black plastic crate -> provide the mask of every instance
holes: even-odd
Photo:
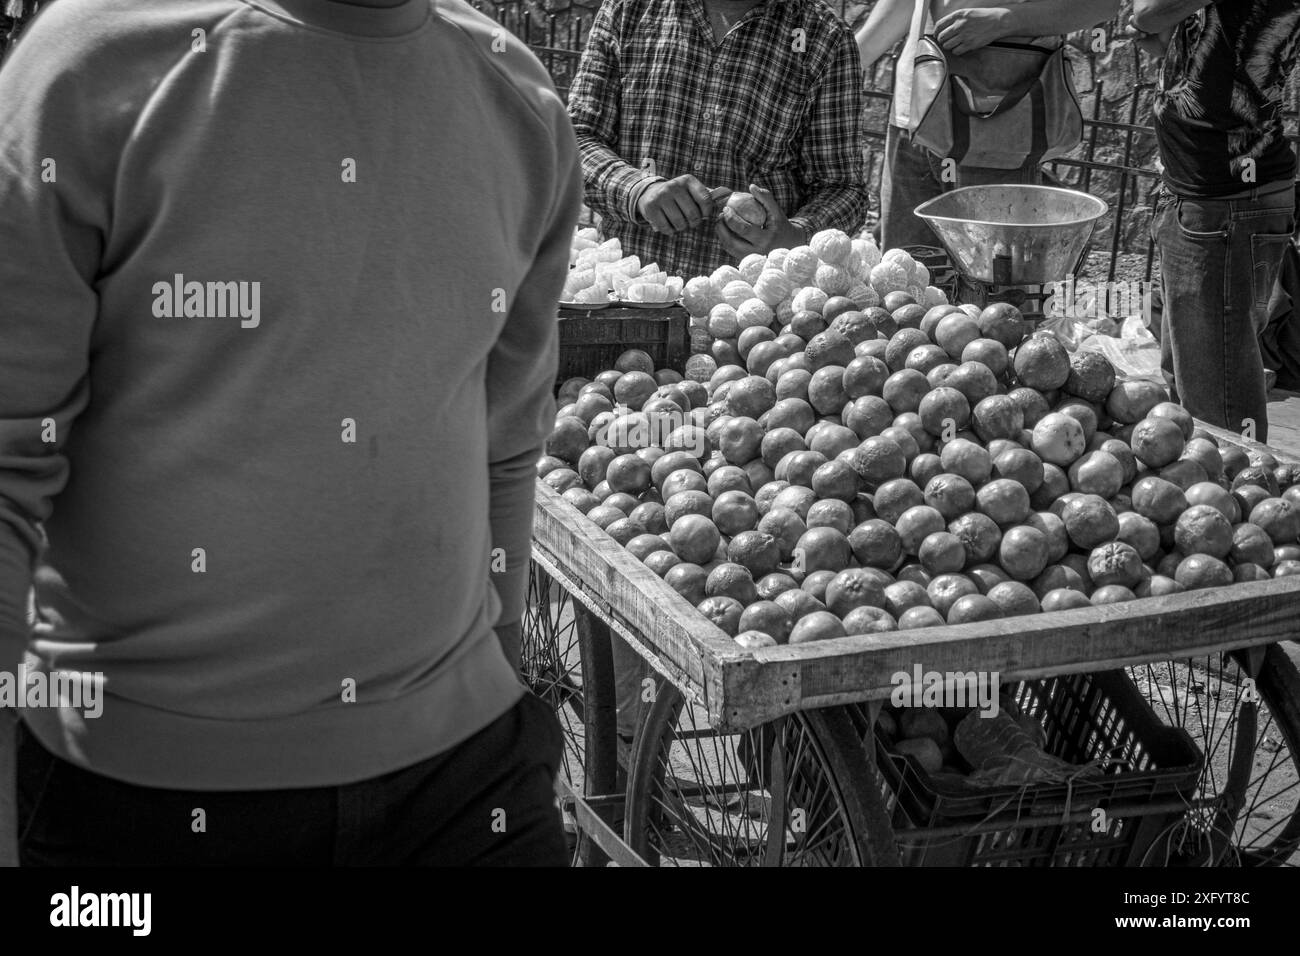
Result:
[[[976,788],[934,779],[913,758],[893,753],[877,725],[873,742],[894,817],[895,831],[904,865],[1005,866],[1118,866],[1139,864],[1158,835],[1184,816],[1196,790],[1204,758],[1186,731],[1164,725],[1125,673],[1112,671],[1054,677],[1020,684],[1009,690],[1020,711],[1038,716],[1046,733],[1046,752],[1075,764],[1106,761],[1104,774],[1062,782]],[[1094,811],[1105,811],[1105,827],[1094,831]]]

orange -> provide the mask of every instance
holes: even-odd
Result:
[[[904,368],[906,359],[913,349],[922,345],[930,344],[930,340],[921,330],[912,328],[903,328],[896,331],[889,340],[885,353],[885,361],[890,370],[896,372]]]
[[[773,506],[759,521],[757,530],[772,537],[777,545],[780,560],[790,560],[799,539],[808,528],[798,513],[788,508]]]
[[[707,494],[707,480],[700,471],[687,468],[679,468],[669,473],[660,487],[660,493],[665,502],[669,501],[681,492],[694,491]]]
[[[977,321],[981,336],[997,341],[1009,350],[1019,344],[1026,330],[1022,314],[1015,306],[1005,303],[994,303],[985,308],[980,313]]]
[[[724,492],[714,499],[711,515],[713,522],[721,533],[731,536],[755,527],[759,518],[757,505],[752,496],[738,489]]]
[[[931,386],[925,375],[918,370],[905,368],[895,371],[883,384],[881,390],[882,397],[889,405],[895,414],[917,411],[923,398],[929,391]]]
[[[1133,486],[1131,497],[1134,510],[1141,515],[1150,519],[1158,525],[1173,524],[1189,505],[1183,490],[1170,482],[1156,476],[1147,476],[1138,480]]]
[[[1154,469],[1159,469],[1177,460],[1183,452],[1185,444],[1183,433],[1178,423],[1169,418],[1149,416],[1136,423],[1130,438],[1130,443],[1136,458],[1148,467]]]
[[[955,369],[955,365],[949,360],[949,356],[939,347],[931,344],[925,344],[915,348],[909,352],[903,367],[917,370],[927,375],[927,381],[933,385],[941,384],[943,378],[947,373],[937,376],[932,376],[932,372],[938,369]]]
[[[887,632],[897,630],[897,622],[893,616],[880,608],[864,605],[853,609],[841,619],[846,631],[850,635]]]
[[[918,629],[935,626],[943,626],[946,622],[944,616],[935,608],[928,606],[919,606],[908,609],[898,620],[898,630],[905,630]]]
[[[1080,494],[1067,503],[1062,511],[1061,517],[1071,541],[1080,548],[1089,550],[1114,539],[1118,531],[1118,517],[1108,501],[1095,494]]]
[[[796,588],[783,591],[773,600],[789,613],[792,619],[797,621],[815,612],[825,610],[824,604],[802,588]]]
[[[1091,595],[1091,602],[1095,607],[1108,604],[1122,603],[1136,599],[1134,592],[1128,587],[1116,584],[1098,587]]]
[[[921,543],[930,533],[946,530],[946,522],[942,514],[932,506],[923,505],[910,508],[900,516],[895,525],[904,553],[914,555],[918,553]]]
[[[886,601],[885,606],[886,611],[896,619],[912,607],[930,607],[928,594],[924,586],[914,581],[897,581],[883,588]]]
[[[976,594],[962,596],[953,603],[947,615],[947,624],[957,624],[993,620],[1003,616],[1002,607],[987,596]]]
[[[967,345],[981,337],[980,327],[976,320],[961,312],[953,312],[943,317],[935,327],[933,337],[936,344],[940,347],[954,360],[960,360],[963,351]]]
[[[896,442],[880,436],[875,436],[862,441],[853,454],[850,462],[853,469],[864,482],[873,487],[903,476],[907,467],[907,461],[902,450]]]
[[[605,479],[613,491],[639,495],[651,487],[651,465],[635,454],[626,454],[616,457],[608,463]]]
[[[981,440],[988,442],[998,439],[1017,440],[1024,428],[1024,414],[1019,404],[1007,395],[992,395],[983,399],[975,406],[972,416],[974,430]]]
[[[952,437],[969,423],[971,414],[970,406],[965,396],[954,388],[940,386],[927,393],[920,402],[918,412],[923,426],[928,433],[938,436]]]
[[[626,550],[639,560],[644,562],[649,555],[655,552],[669,550],[669,545],[657,534],[645,533],[636,536],[629,540],[625,546]]]
[[[1018,581],[1006,581],[993,586],[986,596],[998,606],[1003,616],[1008,617],[1038,613],[1040,609],[1038,598],[1028,586]]]
[[[727,545],[727,560],[746,569],[756,579],[776,571],[781,557],[781,547],[774,536],[760,530],[751,529],[737,533]]]
[[[848,636],[839,617],[828,611],[823,610],[810,613],[800,618],[793,627],[789,639],[789,643],[796,644]]]
[[[1174,575],[1175,580],[1184,587],[1190,590],[1212,587],[1224,586],[1233,583],[1233,574],[1226,564],[1217,558],[1207,554],[1190,554],[1179,563]]]
[[[1157,574],[1140,582],[1134,590],[1135,597],[1141,598],[1163,596],[1184,591],[1185,587],[1172,578],[1161,574]]]
[[[1046,536],[1036,529],[1025,525],[1012,527],[1004,533],[999,546],[999,563],[1012,579],[1020,581],[1031,580],[1039,575],[1047,564],[1048,542]]]
[[[720,531],[710,518],[696,514],[688,513],[680,516],[670,523],[669,537],[674,551],[684,562],[702,565],[712,560],[721,541]],[[667,507],[671,507],[671,500]]]
[[[727,394],[727,402],[728,414],[755,419],[771,408],[776,402],[775,386],[765,378],[757,375],[751,375],[732,382]]]
[[[773,600],[760,600],[744,608],[738,625],[741,631],[756,631],[768,636],[777,644],[787,643],[795,621],[788,612]]]
[[[1041,609],[1045,612],[1050,612],[1080,608],[1091,607],[1092,605],[1087,596],[1078,591],[1066,588],[1058,588],[1045,594],[1041,600]]]
[[[822,421],[805,435],[810,450],[823,454],[828,460],[838,457],[840,453],[856,448],[861,440],[852,430],[844,426],[827,421]]]
[[[1241,518],[1240,507],[1230,491],[1212,481],[1202,481],[1189,486],[1184,492],[1189,505],[1203,504],[1212,506],[1220,510],[1231,523],[1237,523]]]
[[[965,567],[967,556],[962,541],[955,535],[947,531],[938,531],[927,535],[918,548],[918,558],[927,571],[935,575],[952,574],[960,571]]]
[[[883,609],[885,602],[883,587],[877,577],[866,569],[856,568],[848,568],[838,573],[827,585],[825,601],[828,610],[842,618],[855,608],[867,606]]]
[[[816,335],[809,341],[804,353],[810,371],[833,365],[843,367],[847,366],[856,356],[853,343],[840,331],[829,329]]]
[[[1194,461],[1204,469],[1209,481],[1216,482],[1224,475],[1223,459],[1217,446],[1211,441],[1201,438],[1194,438],[1186,443],[1183,454],[1184,458]]]
[[[848,397],[843,384],[845,369],[838,365],[827,365],[814,372],[808,384],[808,401],[817,412],[823,415],[839,415],[848,401]]]
[[[1093,351],[1078,351],[1070,358],[1070,371],[1063,388],[1065,392],[1094,403],[1104,403],[1114,387],[1116,378],[1114,367],[1104,355]]]
[[[639,349],[629,349],[619,355],[614,364],[614,370],[624,373],[636,371],[648,374],[654,374],[654,361],[648,353]]]
[[[944,384],[963,393],[973,408],[985,399],[999,393],[999,384],[992,371],[983,362],[967,361],[961,364],[946,377]]]
[[[1033,426],[1031,448],[1042,460],[1063,468],[1067,467],[1082,455],[1086,446],[1086,439],[1082,425],[1074,417],[1058,412],[1053,412],[1044,416]]]
[[[798,584],[791,575],[778,571],[761,577],[756,583],[756,587],[761,600],[773,600],[780,594],[786,591],[797,588]]]
[[[1083,576],[1073,567],[1063,564],[1050,564],[1032,582],[1034,592],[1040,599],[1055,590],[1068,589],[1083,593],[1087,593],[1087,584]]]
[[[969,595],[978,595],[979,591],[974,582],[964,575],[952,573],[935,576],[926,589],[933,609],[946,618],[953,606],[959,598]]]
[[[1126,543],[1135,549],[1142,561],[1152,561],[1160,551],[1160,532],[1155,523],[1135,511],[1118,514],[1118,530],[1115,541]]]
[[[969,566],[990,561],[997,553],[1001,538],[1001,531],[994,519],[978,512],[970,512],[958,516],[949,523],[947,530],[957,538],[965,551],[965,564]]]
[[[1136,549],[1124,542],[1115,541],[1101,545],[1093,549],[1088,560],[1088,571],[1094,585],[1100,587],[1111,585],[1122,585],[1127,588],[1133,588],[1142,578],[1142,559]]]
[[[829,527],[834,528],[847,536],[856,521],[853,507],[845,501],[832,498],[824,498],[815,502],[809,509],[806,521],[808,527]]]
[[[795,567],[802,569],[805,574],[820,570],[829,570],[837,573],[849,565],[851,558],[851,550],[846,536],[837,530],[829,527],[814,527],[808,529],[800,538],[796,545],[794,556]]]
[[[1267,533],[1274,544],[1278,546],[1295,544],[1300,534],[1300,512],[1287,500],[1275,496],[1262,501],[1250,511],[1249,522],[1259,527]]]
[[[862,566],[888,569],[894,567],[902,556],[903,548],[901,537],[898,532],[888,521],[878,518],[865,520],[850,531],[847,538],[852,553]]]
[[[1107,499],[1113,498],[1120,490],[1124,483],[1124,468],[1120,461],[1108,452],[1102,451],[1093,451],[1085,454],[1072,464],[1067,472],[1072,489],[1081,493],[1094,494]]]
[[[1061,388],[1068,380],[1071,368],[1069,354],[1058,338],[1052,332],[1036,332],[1018,346],[1013,359],[1013,369],[1018,382],[1022,385],[1044,391]]]
[[[730,636],[735,637],[739,632],[739,621],[744,609],[741,603],[731,597],[723,596],[706,597],[696,608],[703,616]]]
[[[628,371],[619,377],[613,388],[615,402],[627,406],[634,411],[640,410],[643,404],[652,397],[658,388],[658,384],[650,373],[643,371]]]
[[[1152,408],[1148,413],[1147,418],[1158,418],[1170,420],[1179,426],[1184,442],[1191,441],[1195,428],[1195,423],[1191,414],[1184,407],[1172,402],[1161,402]]]
[[[759,600],[752,575],[749,570],[741,565],[730,562],[725,562],[720,564],[710,572],[706,581],[705,594],[710,597],[724,596],[733,598],[743,605],[747,605]]]
[[[977,338],[968,343],[962,351],[959,361],[963,363],[972,362],[978,362],[988,367],[995,377],[1000,378],[1005,374],[1010,365],[1010,358],[1006,347],[996,340],[989,338]]]
[[[1042,460],[1031,450],[1020,448],[1011,448],[998,454],[993,460],[991,476],[995,478],[1014,480],[1021,484],[1031,496],[1042,484],[1044,479],[1044,468]]]
[[[718,430],[718,447],[726,461],[736,465],[743,465],[759,456],[763,434],[763,428],[752,418],[736,416],[725,421]]]
[[[988,480],[992,470],[992,461],[987,450],[976,443],[963,438],[958,438],[945,444],[940,452],[940,460],[945,470],[966,479],[971,484],[977,486]]]
[[[976,504],[979,511],[989,517],[1000,526],[1005,526],[1023,523],[1030,513],[1031,508],[1029,494],[1021,484],[1009,479],[995,479],[982,486],[976,494]]]
[[[1157,405],[1167,400],[1167,394],[1162,386],[1146,380],[1130,380],[1117,384],[1112,390],[1105,403],[1107,413],[1119,424],[1132,424],[1140,421]]]
[[[924,503],[939,513],[945,521],[950,521],[972,510],[976,503],[976,492],[971,482],[961,475],[944,473],[930,480],[924,491]]]
[[[1231,524],[1221,511],[1211,505],[1193,505],[1180,515],[1175,525],[1174,540],[1179,550],[1186,555],[1207,555],[1219,559],[1225,558],[1232,551],[1233,533]]]
[[[587,423],[577,416],[565,416],[557,420],[545,444],[545,453],[570,464],[576,464],[583,452],[588,446]]]

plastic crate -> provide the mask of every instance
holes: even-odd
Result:
[[[913,758],[891,753],[878,725],[874,729],[876,754],[894,816],[895,831],[904,865],[1003,866],[1119,866],[1140,864],[1157,836],[1183,817],[1197,789],[1204,758],[1186,731],[1164,725],[1125,673],[1112,671],[1060,676],[1016,685],[1011,693],[1019,710],[1039,717],[1046,734],[1046,752],[1076,764],[1109,759],[1104,775],[1067,782],[971,788],[934,779]]]
[[[572,377],[591,377],[604,370],[612,369],[619,355],[627,349],[640,349],[648,353],[654,361],[656,369],[667,368],[682,372],[688,352],[687,313],[680,306],[657,309],[615,308],[589,313],[564,310],[559,311],[560,349],[557,385]]]

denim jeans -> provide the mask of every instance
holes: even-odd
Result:
[[[1160,256],[1163,307],[1161,321],[1162,370],[1175,396],[1195,417],[1235,432],[1243,432],[1253,423],[1255,440],[1267,440],[1266,390],[1258,336],[1267,321],[1267,309],[1284,251],[1296,228],[1295,189],[1292,183],[1261,186],[1237,198],[1207,200],[1176,197],[1162,187],[1151,227]]]
[[[566,866],[565,838],[552,787],[564,746],[562,730],[551,708],[527,692],[516,705],[491,724],[451,750],[411,766],[374,778],[342,786],[258,791],[188,791],[138,786],[87,771],[48,752],[20,721],[17,728],[17,812],[20,866],[307,866]]]
[[[1037,184],[1043,182],[1044,174],[1039,164],[1031,164],[1016,170],[991,169],[958,166],[946,177],[942,160],[910,141],[910,133],[891,124],[887,129],[885,149],[886,154],[881,187],[881,249],[888,249],[914,245],[939,246],[939,241],[929,226],[913,213],[916,206],[955,188],[974,185],[1005,184]]]

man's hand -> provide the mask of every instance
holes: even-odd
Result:
[[[956,11],[945,16],[936,23],[935,34],[941,46],[946,52],[958,55],[968,54],[1010,34],[1008,12],[1005,8],[976,8]]]
[[[1145,32],[1139,29],[1130,16],[1125,35],[1131,39],[1137,47],[1149,56],[1158,60],[1163,59],[1172,37],[1173,28],[1169,28],[1159,33],[1154,34]]]
[[[637,211],[660,235],[671,235],[697,226],[713,217],[713,205],[709,189],[693,176],[688,174],[653,184],[646,188],[637,200]]]
[[[752,225],[728,208],[724,208],[715,227],[715,234],[725,249],[738,259],[754,253],[765,254],[777,248],[792,248],[807,243],[803,230],[789,222],[771,192],[761,187],[751,184],[748,191],[763,207],[767,214],[766,223],[761,227]]]

